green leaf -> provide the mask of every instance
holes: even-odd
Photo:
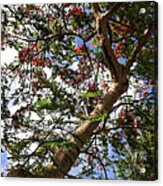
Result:
[[[51,100],[49,96],[48,98],[47,98],[40,100],[37,101],[36,104],[42,107],[42,106],[46,106],[50,104],[51,104]]]
[[[101,96],[102,95],[102,91],[101,90],[97,90],[99,91],[93,92],[82,93],[81,96],[82,98],[91,97]]]
[[[106,112],[102,113],[101,115],[101,113],[96,117],[87,117],[80,115],[78,115],[78,117],[84,120],[90,120],[94,122],[96,122],[100,121],[104,119],[108,116],[108,113]]]
[[[50,82],[46,80],[45,79],[40,77],[40,78],[42,81],[42,82],[46,87],[51,89],[52,91],[54,89],[55,83],[56,82]]]
[[[49,96],[48,98],[45,98],[41,100],[38,100],[35,104],[36,109],[42,110],[43,109],[52,109],[52,100]]]

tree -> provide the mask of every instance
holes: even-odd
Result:
[[[157,4],[153,2],[142,2],[128,3],[105,3],[47,4],[37,5],[33,4],[21,5],[3,5],[2,10],[2,50],[7,51],[9,47],[17,51],[18,57],[8,65],[4,64],[2,68],[2,93],[2,138],[3,150],[7,151],[10,165],[7,170],[8,176],[31,177],[72,178],[112,179],[110,178],[123,179],[155,180],[157,176]],[[75,175],[72,170],[77,170]]]

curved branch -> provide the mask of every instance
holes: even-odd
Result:
[[[107,24],[108,22],[108,16],[110,16],[120,5],[121,7],[121,3],[116,3],[115,5],[105,13],[100,13],[100,8],[98,4],[92,4],[92,7],[94,11],[94,16],[96,20],[96,29],[98,34],[99,40],[99,44],[103,50],[105,58],[105,65],[109,68],[111,75],[112,79],[115,81],[119,81],[124,80],[123,77],[126,78],[126,76],[124,72],[124,67],[120,64],[119,63],[113,51],[111,42],[109,37],[107,36],[109,35],[108,30]]]
[[[131,56],[127,62],[126,66],[127,70],[128,73],[135,60],[138,56],[147,39],[149,37],[153,30],[153,22],[152,22],[149,27],[146,33],[142,36],[138,42],[138,43],[134,48],[132,52]]]
[[[115,11],[121,6],[122,6],[123,3],[117,2],[118,3],[114,3],[112,7],[107,11],[105,13],[104,12],[102,16],[105,18],[107,18]]]
[[[58,178],[63,178],[64,176],[63,172],[66,174],[70,169],[73,164],[77,158],[82,148],[84,143],[93,135],[94,130],[98,127],[99,123],[99,121],[97,122],[89,120],[86,120],[82,125],[78,127],[74,133],[75,135],[71,137],[70,141],[75,143],[76,145],[72,147],[74,148],[61,147],[58,152],[54,155],[54,158],[57,163],[59,166],[60,167],[62,167],[62,173],[58,168],[58,167],[53,167],[53,169],[51,175],[49,175],[49,177]],[[120,83],[117,83],[112,91],[109,92],[104,98],[101,102],[102,103],[97,104],[97,105],[93,111],[90,116],[95,118],[100,114],[98,113],[102,113],[106,111],[109,113],[111,112],[113,104],[116,102],[120,95],[124,93],[127,90],[128,86]]]
[[[80,152],[86,154],[87,154],[91,156],[98,161],[99,161],[99,162],[103,169],[106,181],[108,179],[107,170],[105,165],[101,159],[101,158],[96,155],[95,155],[92,153],[85,150]]]

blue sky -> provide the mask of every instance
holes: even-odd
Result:
[[[1,172],[4,173],[4,170],[5,168],[8,163],[7,158],[7,152],[3,152],[2,154],[1,152]]]
[[[83,45],[84,43],[82,39],[78,37],[75,37],[75,43],[78,45]]]

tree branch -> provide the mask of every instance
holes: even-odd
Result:
[[[103,17],[106,18],[107,18],[121,6],[122,6],[123,3],[117,2],[118,3],[114,3],[112,7],[107,11],[102,14]]]
[[[142,36],[138,42],[138,43],[134,48],[132,52],[131,56],[128,60],[127,65],[126,63],[127,72],[129,72],[130,68],[131,67],[138,56],[138,54],[139,54],[147,39],[152,32],[153,30],[153,22],[152,22],[149,27],[147,32]]]
[[[77,158],[82,148],[84,143],[93,135],[94,130],[98,127],[99,123],[99,121],[97,122],[90,120],[86,120],[82,125],[78,127],[74,133],[74,136],[71,137],[70,141],[75,143],[76,145],[72,147],[74,148],[61,147],[58,152],[54,155],[54,158],[57,163],[60,166],[58,167],[62,167],[62,171],[57,167],[53,167],[52,174],[47,176],[50,177],[59,178],[63,178],[64,176],[63,172],[64,173],[66,174],[70,169],[73,164]],[[124,93],[127,90],[128,86],[129,85],[122,85],[121,83],[117,83],[112,91],[109,92],[99,104],[98,104],[90,115],[90,117],[92,117],[96,118],[99,114],[100,113],[102,113],[106,111],[109,113],[111,112],[113,104],[116,102],[120,95]]]
[[[119,64],[117,59],[114,53],[112,48],[112,44],[109,37],[108,36],[108,26],[107,28],[108,19],[107,17],[113,13],[121,4],[122,3],[116,3],[112,8],[107,11],[107,13],[99,13],[101,12],[98,4],[92,4],[92,7],[94,11],[94,16],[96,20],[96,30],[98,34],[99,40],[99,44],[103,50],[105,59],[105,65],[109,68],[111,75],[112,79],[115,81],[124,81],[124,78],[126,78],[126,76],[124,72],[124,67],[120,64]]]
[[[68,172],[76,160],[85,142],[90,139],[93,134],[94,130],[98,127],[99,123],[99,121],[85,120],[87,121],[83,121],[83,124],[78,127],[72,136],[69,140],[69,141],[74,143],[75,144],[71,147],[62,146],[57,152],[54,152],[54,161],[58,164],[53,166],[47,175],[42,175],[42,173],[38,173],[37,175],[34,175],[34,177],[38,177],[59,178],[64,178],[64,177]],[[96,118],[101,114],[107,111],[109,115],[112,111],[112,108],[114,104],[123,93],[127,90],[128,86],[128,84],[115,83],[115,85],[113,89],[108,92],[108,94],[97,104],[95,108],[90,115],[91,118]],[[13,173],[10,173],[10,176],[13,177],[15,176],[13,171]],[[20,176],[17,173],[16,176]]]
[[[83,153],[93,157],[93,158],[97,160],[102,167],[104,172],[105,177],[106,181],[108,179],[107,170],[105,165],[101,159],[101,158],[96,155],[95,155],[91,152],[89,152],[85,150],[81,151],[81,153]]]

